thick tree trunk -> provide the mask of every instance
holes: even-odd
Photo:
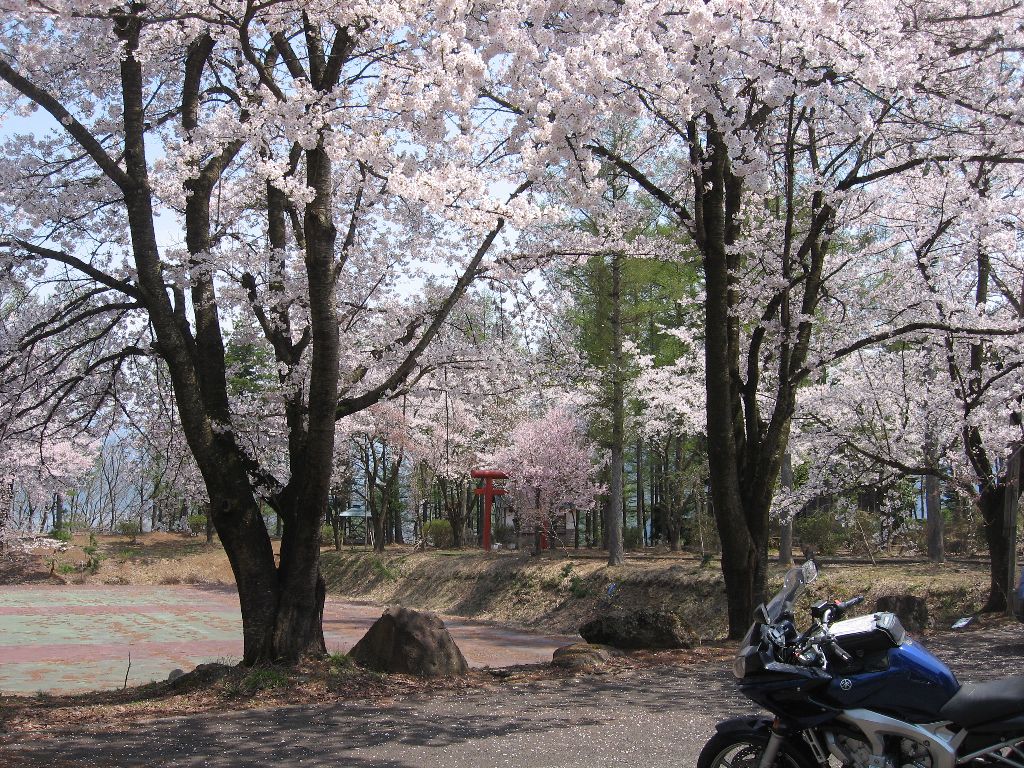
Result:
[[[779,563],[784,566],[791,566],[793,562],[793,517],[791,516],[781,523],[780,530]],[[782,486],[787,489],[793,489],[793,477],[791,456],[788,450],[784,455],[780,478]]]
[[[983,519],[985,536],[990,556],[990,589],[988,598],[982,610],[984,612],[1001,612],[1007,609],[1007,597],[1012,586],[1007,583],[1008,567],[1008,550],[1004,535],[1005,487],[1002,483],[986,487],[978,497],[977,503]]]
[[[382,508],[374,512],[372,517],[374,536],[374,551],[377,553],[384,553],[386,540],[386,517]]]
[[[705,309],[705,339],[707,430],[711,493],[715,518],[722,546],[722,568],[727,594],[730,639],[741,639],[749,627],[754,607],[763,600],[767,553],[768,505],[756,503],[770,495],[754,475],[756,469],[747,461],[741,462],[741,449],[745,458],[753,454],[745,444],[745,420],[756,419],[756,413],[744,413],[743,402],[738,387],[739,334],[736,318],[730,309],[736,304],[735,289],[731,282],[728,244],[733,238],[729,229],[737,225],[726,215],[727,206],[738,211],[739,201],[727,199],[727,150],[719,135],[709,130],[708,141],[713,149],[708,170],[699,174],[699,206],[703,220],[699,238],[703,259],[706,290]]]

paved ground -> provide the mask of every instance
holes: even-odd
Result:
[[[189,587],[31,586],[0,589],[0,691],[22,693],[106,689],[123,686],[131,653],[130,685],[163,678],[174,668],[188,670],[200,663],[241,657],[241,620],[234,590]],[[445,622],[469,662],[475,666],[501,666],[548,661],[555,647],[574,641],[571,637],[530,634],[447,616]],[[329,600],[325,609],[325,637],[328,649],[347,651],[382,613],[380,606]]]
[[[385,708],[344,704],[325,707],[292,707],[269,711],[163,720],[125,733],[38,741],[7,753],[14,765],[114,767],[155,766],[237,768],[263,766],[326,766],[398,768],[441,766],[448,768],[488,768],[499,766],[539,768],[581,766],[588,768],[639,766],[646,768],[682,768],[695,763],[697,753],[719,718],[751,709],[735,696],[724,668],[699,671],[673,670],[634,672],[620,678],[601,677],[483,693],[400,702]]]
[[[651,669],[459,695],[396,702],[389,706],[342,704],[160,720],[118,733],[31,740],[0,750],[0,765],[108,768],[163,766],[178,768],[255,768],[259,766],[327,766],[397,768],[488,768],[492,766],[515,768],[683,768],[694,765],[699,750],[720,719],[754,710],[738,696],[726,665],[708,667]],[[963,681],[1021,671],[1024,633],[1019,624],[932,639],[926,644],[944,659],[951,660]]]

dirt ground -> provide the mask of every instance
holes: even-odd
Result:
[[[323,550],[322,569],[331,594],[344,598],[403,605],[552,633],[574,633],[587,618],[617,606],[661,608],[678,614],[697,645],[713,641],[725,634],[725,598],[718,561],[690,553],[629,555],[625,566],[607,568],[603,553],[567,550],[537,557],[515,552],[484,553],[478,550],[414,552],[411,547],[394,547],[382,556],[362,548],[346,547],[343,551]],[[96,568],[88,568],[89,535],[77,534],[66,552],[24,555],[16,562],[0,559],[0,584],[34,583],[172,585],[234,585],[226,554],[218,543],[177,534],[153,533],[133,539],[123,536],[96,536]],[[976,612],[983,604],[988,584],[988,567],[985,563],[951,561],[942,565],[896,560],[878,564],[825,561],[809,598],[865,596],[870,604],[884,595],[911,594],[927,600],[931,628],[947,626],[956,619]],[[770,591],[785,571],[773,564],[770,570]]]
[[[0,700],[0,723],[10,713],[12,729],[0,735],[0,765],[22,768],[173,766],[181,768],[296,765],[478,768],[481,764],[523,768],[641,766],[648,768],[691,765],[718,720],[751,712],[756,708],[740,696],[728,667],[733,646],[625,659],[595,674],[579,674],[537,666],[501,678],[486,673],[429,687],[396,677],[345,677],[359,671],[325,670],[302,669],[306,681],[293,691],[291,681],[255,695],[239,691],[274,682],[264,673],[236,670],[211,682],[194,681],[199,690],[150,701],[140,700],[139,691],[92,695],[73,702],[46,701],[7,712]],[[931,651],[952,664],[961,680],[978,680],[1015,671],[1019,666],[1023,628],[1017,623],[988,616],[964,633],[938,632],[926,642]],[[213,699],[214,691],[228,691],[233,698]],[[183,715],[152,720],[161,713]],[[325,683],[346,693],[332,694]]]
[[[677,613],[693,635],[694,650],[652,654],[635,654],[615,662],[626,667],[723,663],[733,652],[732,644],[723,641],[725,602],[718,562],[689,554],[631,556],[623,567],[607,568],[601,553],[564,552],[535,557],[520,553],[418,552],[398,547],[383,555],[353,548],[338,552],[324,550],[322,568],[332,596],[384,604],[399,604],[553,633],[573,633],[584,619],[615,607],[661,607]],[[425,682],[399,676],[385,677],[353,668],[341,655],[290,670],[219,668],[184,678],[176,685],[165,682],[118,691],[68,696],[0,697],[0,742],[69,726],[103,730],[128,721],[191,712],[256,708],[345,699],[384,703],[410,694],[490,688],[562,675],[547,664],[501,671],[475,671],[460,681]],[[95,543],[96,568],[88,567],[89,536],[77,537],[66,552],[29,555],[0,565],[0,583],[41,584],[234,585],[227,559],[219,544],[171,534],[148,534],[135,541],[123,536],[100,536]],[[910,594],[925,598],[937,637],[955,618],[976,613],[986,594],[989,568],[983,563],[951,562],[940,566],[904,561],[876,564],[826,562],[807,600],[865,594],[869,605],[883,595]],[[1019,652],[1020,625],[1013,623],[1000,630],[1014,637],[1014,650]],[[769,589],[782,578],[783,569],[772,566]],[[986,628],[1001,620],[985,617],[976,624]]]

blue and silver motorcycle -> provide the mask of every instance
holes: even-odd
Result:
[[[803,633],[797,632],[793,611],[795,601],[817,574],[813,562],[787,572],[782,589],[769,603],[758,606],[753,623],[733,664],[742,693],[774,715],[730,719],[721,723],[701,752],[697,768],[940,768],[995,766],[1024,768],[1024,674],[983,683],[961,685],[947,667],[908,635],[893,613],[878,613],[842,620],[845,613],[864,598],[819,603],[811,608],[811,626]]]

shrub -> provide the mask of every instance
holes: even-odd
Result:
[[[251,696],[261,691],[283,687],[289,683],[288,675],[280,669],[272,666],[265,666],[252,668],[238,683],[225,686],[227,692],[231,695],[242,695]]]
[[[83,548],[83,552],[87,555],[86,567],[90,572],[94,574],[98,572],[103,556],[98,553],[98,543],[94,533],[90,532],[89,539],[89,544]]]
[[[448,520],[432,520],[424,523],[423,530],[425,540],[430,544],[439,548],[449,548],[453,545],[454,539],[452,527]]]
[[[193,532],[198,532],[205,531],[207,523],[207,518],[205,514],[191,514],[187,517],[190,530]]]
[[[351,657],[348,654],[341,652],[330,653],[328,659],[331,673],[338,674],[354,668],[355,664]]]
[[[844,542],[846,533],[834,516],[826,513],[817,513],[798,517],[794,520],[794,536],[804,545],[813,545],[820,554],[827,555],[834,554]]]
[[[50,537],[65,543],[70,542],[72,538],[72,533],[69,527],[64,527],[59,529],[53,529],[50,533]]]
[[[502,547],[509,547],[516,542],[516,534],[514,526],[502,523],[498,523],[492,527],[492,541],[502,545]]]
[[[625,549],[630,550],[640,549],[643,545],[643,540],[641,530],[637,527],[627,527],[624,532],[624,545]]]
[[[387,564],[380,558],[374,555],[369,561],[371,567],[375,574],[389,581],[397,580],[397,574],[389,568]]]
[[[126,536],[130,536],[133,539],[140,534],[140,530],[139,523],[134,520],[123,520],[118,523],[116,528],[119,534]]]

